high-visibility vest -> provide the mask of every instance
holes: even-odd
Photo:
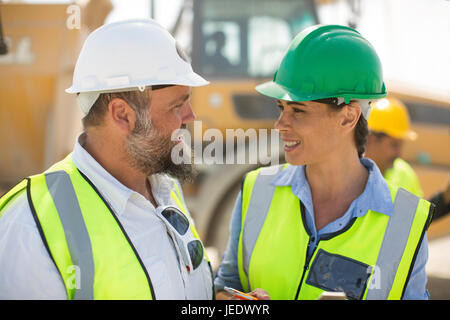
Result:
[[[68,299],[156,299],[151,279],[137,251],[108,203],[96,187],[74,164],[70,155],[43,173],[26,178],[0,199],[0,218],[2,209],[16,194],[25,189],[32,214],[46,248],[61,276],[65,286]],[[180,191],[175,183],[175,190],[171,190],[171,196],[179,208],[190,218],[182,199]],[[191,222],[191,227],[194,237],[199,238],[197,231]],[[209,260],[204,252],[205,262],[209,264]]]
[[[402,189],[389,188],[394,202],[394,211],[392,216],[370,210],[363,216],[352,219],[349,224],[340,231],[320,237],[310,259],[307,254],[308,246],[314,242],[305,221],[305,209],[298,197],[293,194],[290,186],[274,186],[270,184],[274,177],[273,173],[274,167],[257,169],[247,174],[242,187],[242,222],[238,248],[238,267],[241,284],[247,292],[257,288],[265,289],[273,299],[316,299],[325,291],[344,291],[349,299],[401,299],[409,279],[417,253],[432,216],[433,206],[425,200],[421,199]],[[272,174],[268,174],[267,170],[271,170]]]
[[[420,183],[416,173],[415,173],[413,169],[407,162],[400,158],[394,159],[393,167],[386,170],[384,174],[384,178],[390,185],[398,187],[403,188],[419,197],[423,197],[423,192],[420,186]]]

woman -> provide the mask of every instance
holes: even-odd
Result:
[[[375,164],[369,159],[362,158],[368,133],[367,120],[371,101],[386,96],[379,59],[371,44],[356,31],[348,27],[333,25],[317,25],[304,30],[294,38],[274,76],[274,80],[258,86],[257,91],[276,100],[281,115],[274,126],[279,130],[284,146],[286,165],[259,169],[247,174],[233,212],[229,243],[215,280],[218,299],[231,297],[221,290],[226,286],[247,292],[260,299],[317,299],[326,291],[344,292],[349,299],[427,299],[425,266],[427,257],[426,231],[432,215],[432,206],[426,201],[404,191],[387,185]]]

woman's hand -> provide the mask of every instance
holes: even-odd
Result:
[[[252,296],[260,300],[270,300],[270,296],[269,296],[268,292],[263,289],[259,288],[256,289],[248,293],[247,294]],[[216,299],[219,300],[242,300],[238,298],[231,294],[226,291],[220,291],[216,293]]]
[[[260,300],[270,300],[270,296],[269,296],[268,292],[263,289],[259,288],[258,288],[248,293],[248,294],[254,297],[255,297]]]

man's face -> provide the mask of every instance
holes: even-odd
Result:
[[[182,141],[171,141],[172,132],[181,128],[187,123],[193,121],[195,117],[190,104],[191,88],[184,86],[172,86],[152,91],[151,103],[148,107],[147,112],[137,118],[135,128],[128,136],[125,145],[132,165],[147,175],[158,173],[166,173],[182,180],[190,178],[192,173],[192,168],[190,164],[175,165],[171,159],[171,151],[174,146]]]
[[[373,134],[370,134],[369,137],[367,149],[366,154],[367,157],[375,161],[377,165],[380,169],[383,174],[385,170],[392,168],[395,159],[401,156],[402,149],[403,145],[403,140],[395,138],[385,135],[381,136],[377,136]]]

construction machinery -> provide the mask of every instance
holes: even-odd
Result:
[[[186,28],[190,28],[190,40],[186,41],[186,47],[191,57],[194,69],[211,81],[211,85],[193,89],[192,104],[198,120],[202,122],[203,131],[212,128],[219,129],[225,138],[227,129],[271,129],[278,114],[274,101],[256,93],[254,87],[272,77],[289,42],[303,28],[320,22],[318,12],[320,7],[336,1],[288,0],[284,1],[254,0],[240,1],[196,0],[185,2],[173,31],[176,36],[186,36]],[[399,84],[394,81],[388,81],[389,95],[399,98],[407,105],[412,119],[412,128],[420,135],[415,142],[406,142],[404,149],[404,159],[412,164],[418,175],[426,198],[445,188],[450,179],[450,100],[435,94]],[[245,172],[262,164],[228,165],[219,164],[197,165],[200,174],[194,185],[185,185],[185,196],[191,210],[196,219],[196,223],[207,245],[217,248],[219,254],[223,253],[227,241],[230,216]],[[350,0],[348,23],[354,27],[358,20],[358,7]],[[183,13],[191,18],[183,27]],[[242,149],[251,152],[248,139]],[[443,230],[450,230],[450,223],[445,222]],[[283,152],[279,152],[279,161],[283,162]],[[433,231],[428,235],[433,239]]]
[[[34,4],[17,2],[0,3],[1,35],[0,47],[4,48],[0,55],[0,134],[0,194],[2,194],[25,177],[42,171],[71,151],[77,134],[81,129],[81,112],[76,106],[75,97],[63,92],[71,85],[74,65],[84,40],[88,33],[101,25],[112,7],[109,1],[86,2],[84,6],[73,4]]]
[[[73,96],[64,93],[64,89],[70,86],[74,64],[86,34],[102,24],[111,8],[109,1],[91,1],[83,6],[68,4],[34,4],[6,3],[0,5],[1,22],[6,54],[0,55],[0,149],[0,188],[5,191],[26,176],[42,171],[72,150],[76,135],[81,129],[81,114]],[[194,127],[189,128],[201,146],[206,147],[203,134],[208,129],[216,129],[225,137],[229,129],[242,129],[245,138],[235,144],[234,151],[243,150],[247,154],[252,151],[247,133],[249,129],[272,129],[278,112],[272,100],[258,94],[253,88],[272,77],[289,42],[302,29],[320,22],[318,10],[334,0],[226,0],[184,0],[172,32],[191,58],[194,70],[211,81],[211,85],[193,89],[192,104],[198,121],[202,123],[200,134],[194,134]],[[426,197],[445,188],[450,179],[450,98],[387,82],[389,94],[402,100],[410,111],[413,129],[419,134],[416,142],[405,142],[404,159],[411,163],[418,174]],[[216,248],[218,255],[222,254],[226,246],[230,216],[245,173],[263,164],[259,161],[245,164],[228,164],[202,163],[196,164],[199,174],[195,182],[183,186],[186,200],[205,245]],[[443,219],[436,234],[449,234],[450,221]],[[358,20],[356,7],[351,7],[349,23],[354,27]],[[283,162],[283,152],[275,151],[278,162]],[[77,25],[77,9],[82,16]],[[226,148],[222,154],[224,160],[227,156]],[[428,237],[434,237],[431,228]]]

